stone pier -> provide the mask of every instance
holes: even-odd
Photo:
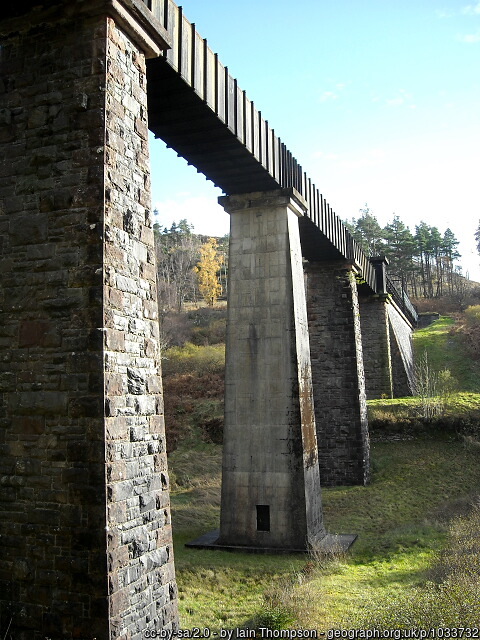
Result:
[[[359,300],[364,360],[367,399],[393,398],[393,378],[390,327],[388,312],[388,297],[385,293],[366,296],[360,296]]]
[[[22,640],[52,638],[143,639],[145,630],[175,629],[178,625],[161,386],[147,133],[145,57],[157,55],[168,45],[162,26],[143,20],[144,5],[136,0],[68,2],[7,3],[0,20],[0,178],[0,476],[0,545],[3,551],[0,572],[0,635]]]
[[[354,269],[351,264],[345,261],[310,262],[305,265],[312,373],[314,393],[316,427],[319,453],[320,473],[323,486],[366,484],[369,478],[369,442],[361,334],[357,288]]]
[[[220,545],[244,546],[259,549],[301,550],[318,544],[325,536],[323,521],[312,390],[308,330],[298,220],[305,210],[305,203],[297,193],[290,189],[219,198],[231,218],[231,231],[229,269],[229,295],[225,400],[225,421],[221,512]]]
[[[388,260],[383,256],[369,259],[376,271],[377,293],[359,296],[362,337],[367,399],[402,397],[411,394],[414,375],[412,334],[413,326],[411,322],[399,308],[387,291],[387,272]]]

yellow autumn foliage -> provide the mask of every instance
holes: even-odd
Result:
[[[200,247],[200,259],[195,269],[198,278],[199,290],[206,303],[213,308],[216,301],[222,292],[222,288],[218,277],[218,273],[223,261],[223,257],[218,251],[218,244],[216,238],[209,238],[207,242]]]

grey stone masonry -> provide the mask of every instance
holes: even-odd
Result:
[[[392,367],[390,326],[387,307],[388,303],[388,294],[359,296],[360,312],[360,321],[362,333],[363,355],[365,373],[366,393],[368,399],[393,398],[393,374]]]
[[[128,3],[80,2],[48,2],[25,16],[0,20],[1,49],[0,68],[0,544],[3,553],[0,568],[0,624],[10,624],[9,633],[17,640],[53,638],[141,639],[145,630],[173,629],[178,625],[161,386],[147,132],[145,69],[141,25],[129,29]]]
[[[221,510],[220,545],[247,546],[252,548],[301,549],[316,545],[325,535],[323,521],[312,390],[306,307],[298,224],[298,216],[303,215],[305,203],[293,190],[286,189],[264,193],[256,193],[220,198],[220,202],[231,215],[231,230],[229,264],[229,296],[227,340],[224,443]]]
[[[309,262],[304,265],[307,287],[307,301],[315,411],[321,480],[323,486],[365,484],[369,478],[369,442],[361,334],[356,280],[352,266],[344,261],[329,262]]]

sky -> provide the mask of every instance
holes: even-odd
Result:
[[[443,232],[449,227],[461,242],[458,248],[462,256],[459,263],[471,279],[480,281],[480,257],[476,252],[474,234],[480,222],[480,1],[457,0],[278,0],[182,0],[183,13],[196,27],[272,126],[341,219],[358,218],[366,205],[383,227],[396,215],[414,232],[421,220]],[[221,236],[228,232],[229,218],[216,202],[221,191],[160,141],[152,139],[151,150],[153,206],[159,211],[156,221],[165,226],[186,217],[196,233]]]

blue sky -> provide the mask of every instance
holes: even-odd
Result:
[[[323,193],[338,215],[344,219],[358,216],[365,203],[383,226],[396,214],[412,229],[422,220],[443,232],[449,226],[460,241],[461,264],[472,279],[480,281],[480,256],[476,254],[473,234],[480,221],[480,2],[417,0],[245,0],[239,3],[222,0],[182,0],[183,11],[234,76]],[[189,219],[198,233],[221,235],[228,231],[229,218],[215,202],[221,192],[160,141],[151,142],[153,202],[160,212],[157,222],[166,225],[181,218]]]

